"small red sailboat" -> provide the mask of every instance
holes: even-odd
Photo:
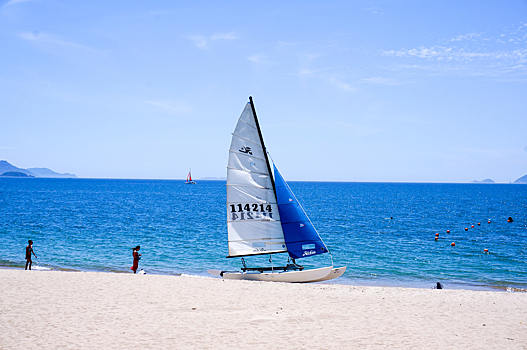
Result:
[[[191,174],[191,170],[189,170],[189,172],[187,176],[187,182],[186,180],[185,184],[196,184],[196,182],[192,180]]]

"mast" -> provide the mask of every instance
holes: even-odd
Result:
[[[249,96],[250,103],[254,117],[257,128],[258,133],[263,150],[269,174],[273,188],[274,193],[276,199],[276,191],[275,184],[273,176],[273,174],[268,157],[262,134],[257,116],[252,98],[252,96]]]

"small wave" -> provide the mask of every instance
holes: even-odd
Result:
[[[179,276],[184,277],[200,278],[207,278],[205,279],[212,278],[214,277],[202,276],[196,275],[186,274],[182,274]]]
[[[527,292],[527,288],[521,288],[507,287],[506,290],[508,292],[518,292],[523,293]]]
[[[40,271],[49,270],[53,270],[50,268],[41,266],[37,266],[33,265],[32,268],[32,270],[42,270]]]

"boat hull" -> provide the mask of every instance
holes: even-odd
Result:
[[[238,272],[235,273],[231,272],[224,272],[221,276],[226,279],[248,280],[281,282],[298,283],[307,283],[321,280],[327,276],[333,271],[333,266],[310,270],[279,272],[270,273],[250,272],[244,272],[246,273]]]
[[[343,275],[346,270],[347,266],[344,266],[344,267],[332,269],[330,273],[326,276],[318,280],[311,282],[318,282],[330,280],[337,278]]]

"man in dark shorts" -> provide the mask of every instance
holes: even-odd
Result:
[[[27,270],[29,265],[29,270],[31,270],[32,263],[31,254],[32,254],[37,258],[36,254],[34,252],[32,247],[33,241],[31,240],[28,241],[28,245],[26,248],[26,255],[25,260],[26,258],[26,263],[25,270]]]

